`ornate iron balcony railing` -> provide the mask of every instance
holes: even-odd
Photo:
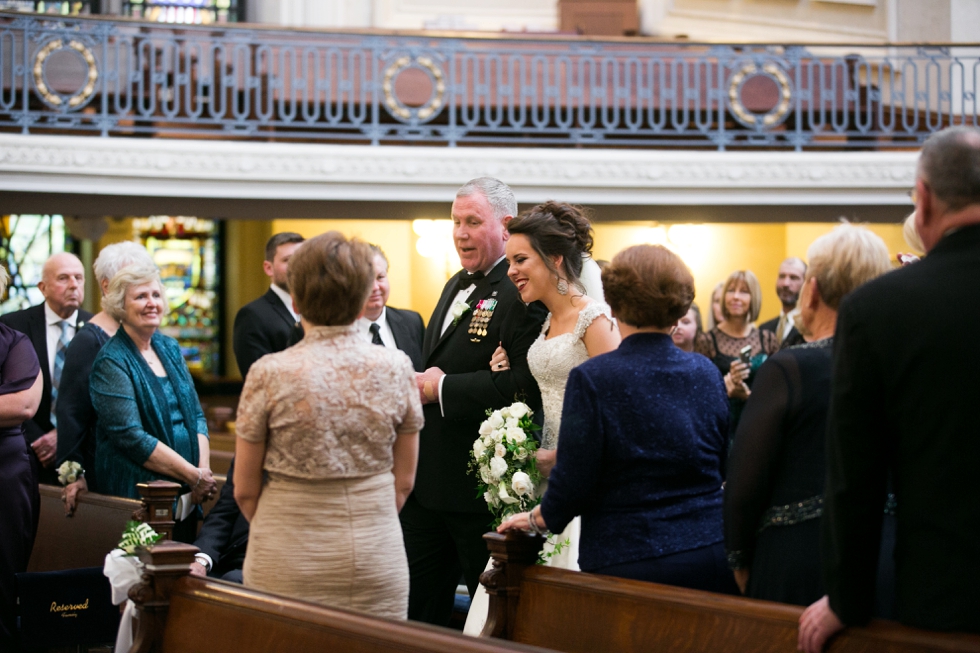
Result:
[[[598,41],[548,38],[472,38],[294,31],[206,26],[176,26],[127,21],[0,14],[0,129],[39,133],[238,138],[336,143],[709,148],[868,149],[916,147],[929,133],[953,123],[977,124],[980,48],[936,46],[875,47],[871,46],[690,45],[636,40]]]

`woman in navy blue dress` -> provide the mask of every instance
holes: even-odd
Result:
[[[34,349],[28,337],[0,323],[0,649],[5,651],[14,647],[15,574],[26,571],[34,540],[33,500],[39,502],[38,487],[31,471],[30,454],[23,432],[22,424],[34,415],[40,402],[42,389],[40,366]],[[0,266],[0,295],[4,293],[9,277],[5,269]]]
[[[540,506],[504,521],[499,531],[514,529],[561,532],[576,514],[582,516],[579,563],[581,571],[728,593],[737,591],[725,559],[722,519],[722,473],[728,435],[728,401],[721,375],[708,358],[676,348],[670,334],[676,322],[686,314],[694,296],[693,277],[679,257],[661,246],[639,245],[620,252],[601,274],[605,296],[624,338],[617,350],[589,359],[571,371],[566,388],[556,464]]]

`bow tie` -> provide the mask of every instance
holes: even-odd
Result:
[[[459,274],[457,285],[457,290],[464,290],[485,277],[484,273],[481,270],[474,273],[464,271]]]

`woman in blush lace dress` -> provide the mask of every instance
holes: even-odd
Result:
[[[406,353],[366,342],[355,323],[375,282],[374,253],[366,243],[347,239],[336,231],[306,241],[290,258],[288,276],[290,291],[301,316],[306,337],[288,350],[264,356],[250,367],[243,389],[238,413],[234,496],[251,527],[243,572],[245,586],[334,607],[355,610],[390,619],[406,619],[408,610],[409,570],[398,514],[414,486],[422,412],[413,366]]]
[[[550,310],[540,335],[527,352],[527,361],[542,394],[544,418],[541,447],[537,453],[537,467],[546,478],[555,464],[565,385],[571,370],[590,358],[617,349],[621,338],[607,305],[586,295],[580,281],[583,264],[583,254],[592,251],[592,230],[589,221],[577,207],[557,202],[548,202],[531,209],[508,223],[507,257],[510,265],[508,274],[526,304],[539,300]],[[549,565],[578,570],[579,523],[576,519],[555,540],[569,543],[549,559]],[[482,586],[474,598],[464,632],[478,635],[486,618],[487,596]],[[499,348],[491,361],[491,370],[498,371],[508,369],[509,363],[505,349]]]

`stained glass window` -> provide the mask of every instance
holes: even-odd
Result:
[[[99,0],[0,0],[0,10],[32,12],[63,15],[85,15],[93,13],[99,13]]]
[[[240,0],[125,0],[122,5],[122,14],[157,22],[188,24],[203,24],[240,22]]]
[[[7,313],[41,303],[44,297],[36,286],[41,277],[43,264],[53,253],[71,250],[71,241],[66,231],[62,215],[5,215],[0,218],[0,255],[5,263],[11,278],[7,293],[0,303],[0,313]]]
[[[183,216],[153,216],[134,220],[134,232],[160,268],[170,309],[161,331],[177,340],[192,373],[196,375],[220,375],[220,319],[218,295],[219,283],[219,225],[215,221]]]

